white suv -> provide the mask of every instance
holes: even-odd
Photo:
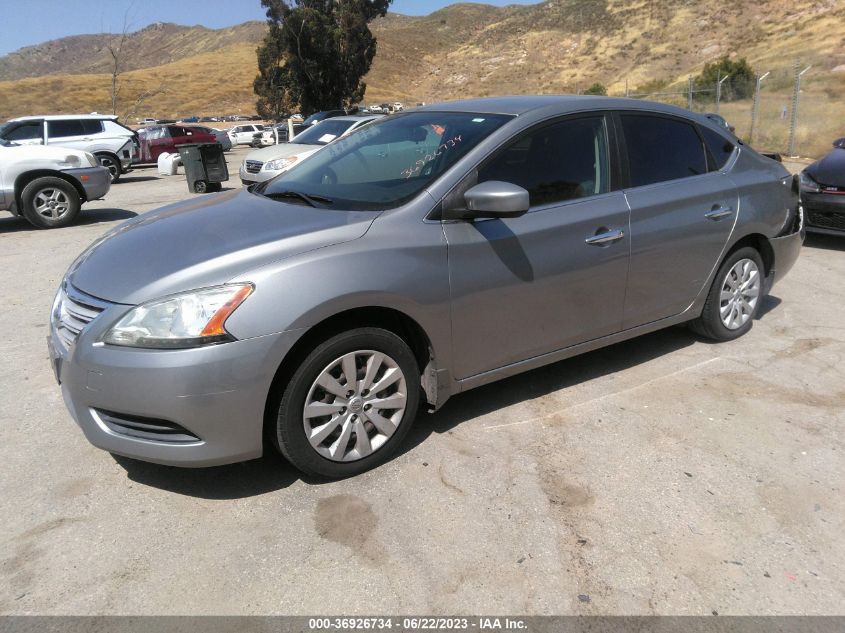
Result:
[[[239,125],[232,128],[228,131],[228,133],[233,145],[237,145],[244,144],[249,145],[253,142],[253,138],[256,133],[264,130],[264,125],[258,124],[247,124],[245,125]]]
[[[128,172],[136,156],[138,144],[137,137],[134,131],[118,122],[116,116],[106,115],[52,115],[50,116],[30,116],[13,119],[0,126],[0,140],[5,140],[19,145],[53,145],[75,149],[94,154],[101,165],[110,171],[112,183],[117,182],[121,175]]]

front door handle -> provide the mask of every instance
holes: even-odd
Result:
[[[720,205],[714,205],[710,212],[706,213],[705,217],[710,220],[717,221],[728,216],[733,214],[733,209],[730,207],[724,207]]]
[[[624,231],[617,229],[615,230],[605,230],[604,232],[598,233],[593,236],[586,238],[585,242],[589,245],[594,245],[601,246],[616,242],[624,238]]]

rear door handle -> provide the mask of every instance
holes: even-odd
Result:
[[[730,207],[724,207],[720,205],[715,205],[711,211],[705,214],[705,217],[710,220],[717,221],[728,216],[733,214],[733,209]]]
[[[624,238],[624,231],[618,229],[614,230],[611,230],[599,233],[591,237],[586,238],[585,242],[589,245],[594,245],[601,246],[616,242]]]

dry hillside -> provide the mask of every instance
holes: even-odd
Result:
[[[373,23],[379,48],[368,82],[367,103],[397,100],[414,103],[499,94],[575,92],[598,80],[618,95],[625,91],[626,79],[631,92],[657,80],[682,89],[688,75],[723,54],[747,57],[756,69],[774,71],[766,85],[768,101],[761,108],[761,120],[771,118],[789,101],[790,79],[794,59],[814,65],[805,82],[804,110],[838,122],[802,120],[804,152],[819,151],[822,142],[845,117],[841,96],[845,91],[845,0],[551,0],[535,5],[498,8],[480,4],[457,4],[421,18],[392,14]],[[172,116],[255,111],[251,85],[256,71],[254,51],[265,28],[258,22],[216,31],[160,23],[136,33],[130,45],[133,70],[122,77],[120,114],[142,116]],[[67,38],[24,49],[0,60],[0,98],[0,117],[51,111],[108,111],[110,104],[105,45],[108,35]],[[747,127],[747,103],[731,110],[740,131]],[[774,145],[784,142],[781,128],[769,138]],[[156,93],[137,105],[138,94]],[[35,73],[49,77],[26,78]]]

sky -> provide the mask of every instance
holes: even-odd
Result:
[[[156,22],[173,22],[186,25],[200,24],[210,28],[220,28],[237,24],[250,20],[264,20],[265,15],[259,0],[0,0],[0,13],[3,25],[0,31],[0,56],[20,48],[71,35],[105,32],[121,32],[126,15],[132,31]],[[389,10],[410,15],[425,15],[455,2],[452,0],[394,0]],[[510,4],[532,4],[538,0],[475,0],[500,6]]]

